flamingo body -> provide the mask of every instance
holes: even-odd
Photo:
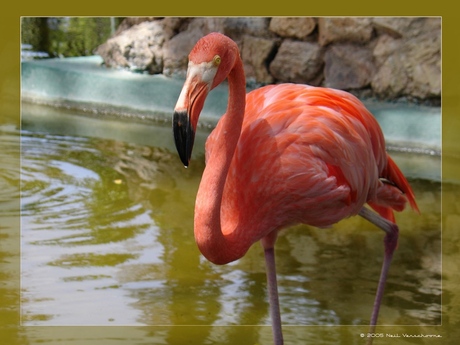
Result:
[[[189,55],[187,77],[175,108],[173,119],[174,136],[179,155],[185,166],[189,165],[198,119],[208,92],[228,78],[229,98],[227,110],[206,142],[206,165],[196,198],[194,225],[195,240],[202,254],[213,263],[224,264],[241,258],[254,243],[260,241],[265,251],[268,286],[275,344],[283,344],[274,255],[274,247],[279,230],[294,224],[301,223],[319,227],[327,227],[345,218],[358,214],[385,231],[385,255],[370,324],[372,330],[376,323],[386,278],[398,237],[398,228],[394,222],[393,210],[402,211],[407,202],[418,212],[412,189],[403,174],[386,152],[384,137],[376,120],[357,98],[343,91],[305,85],[287,84],[265,86],[246,94],[243,66],[236,43],[224,35],[213,33],[199,40]],[[367,202],[378,214],[366,209]]]
[[[399,170],[396,165],[389,165],[383,135],[376,120],[357,98],[343,91],[295,84],[282,84],[263,87],[248,93],[246,99],[246,110],[239,139],[227,176],[221,205],[222,232],[228,235],[241,227],[241,236],[235,245],[242,247],[242,254],[254,243],[273,232],[294,224],[302,223],[318,227],[328,227],[347,217],[357,214],[367,201],[392,219],[393,209],[400,211],[404,208],[406,201],[405,191],[414,200],[410,187],[404,179],[400,187],[384,183],[380,178],[387,178]],[[206,157],[213,155],[215,143],[224,129],[221,120],[206,141]]]

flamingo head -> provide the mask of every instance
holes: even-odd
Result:
[[[198,41],[189,55],[189,61],[186,79],[174,110],[173,119],[173,130],[176,147],[181,160],[185,167],[189,166],[199,116],[202,110],[209,91],[221,83],[228,75],[231,71],[235,63],[236,57],[239,55],[236,43],[226,36],[219,33],[211,33]]]

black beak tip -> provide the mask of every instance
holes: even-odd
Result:
[[[190,123],[188,114],[184,111],[180,112],[175,111],[173,117],[173,130],[175,143],[177,151],[182,162],[186,168],[189,166],[191,156],[194,142],[195,133]]]

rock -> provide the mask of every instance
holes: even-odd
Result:
[[[377,38],[373,51],[373,55],[375,60],[376,65],[379,67],[383,65],[387,58],[392,55],[400,49],[403,42],[402,40],[393,38],[391,35],[384,34]]]
[[[161,21],[145,21],[135,25],[128,30],[124,31],[119,35],[109,39],[107,42],[97,48],[96,53],[102,56],[107,67],[126,67],[135,70],[145,70],[152,74],[157,73],[161,73],[163,69],[163,54],[162,47],[165,41],[169,39],[170,33],[164,29]],[[139,37],[144,38],[139,41]]]
[[[316,43],[302,42],[298,41],[284,40],[279,49],[275,58],[271,64],[269,69],[271,73],[276,79],[288,82],[303,83],[314,85],[319,85],[322,78],[323,54],[322,48]],[[292,58],[294,55],[296,58]]]
[[[375,72],[375,67],[370,49],[359,45],[346,43],[332,45],[325,53],[325,86],[328,87],[347,90],[354,89],[360,89],[369,85]]]
[[[276,45],[276,41],[264,38],[260,38],[248,35],[245,35],[243,39],[242,50],[242,58],[244,62],[245,73],[247,80],[254,82],[265,84],[273,83],[274,79],[272,75],[269,74],[267,67]]]
[[[414,37],[408,41],[407,48],[407,68],[411,77],[411,87],[408,91],[409,94],[418,98],[427,98],[436,97],[441,95],[441,53],[440,48],[441,44],[439,35],[429,33],[424,35]]]
[[[227,18],[223,18],[223,23],[224,28],[221,32],[237,41],[241,41],[243,36],[248,35],[256,37],[267,38],[271,36],[268,29],[270,21],[270,18],[266,17],[229,17]]]
[[[269,27],[270,31],[271,31],[282,37],[297,38],[302,40],[312,33],[316,26],[316,23],[314,19],[310,17],[296,17],[292,18],[288,17],[275,17],[271,19]]]
[[[392,55],[388,57],[375,75],[373,76],[371,84],[372,88],[377,95],[383,98],[387,97],[390,98],[395,98],[403,94],[410,80],[409,76],[404,66],[404,62],[401,55]]]
[[[319,36],[318,41],[323,46],[336,42],[344,42],[365,43],[371,40],[373,28],[371,18],[355,17],[334,17],[330,18],[320,17],[318,21]]]
[[[440,97],[441,93],[441,68],[440,35],[435,31],[412,37],[408,39],[393,40],[390,38],[381,38],[381,40],[376,46],[374,50],[374,55],[380,65],[378,71],[373,77],[371,85],[375,93],[382,98],[394,98],[402,96],[408,96],[423,99],[427,98]],[[386,44],[381,42],[386,41]]]
[[[171,37],[181,31],[181,27],[186,26],[190,20],[189,18],[179,17],[166,17],[162,20],[162,24],[166,32],[167,31],[168,32],[168,36]]]
[[[416,19],[415,17],[411,18],[401,17],[378,17],[372,19],[375,28],[379,31],[392,37],[396,38],[400,38],[404,36],[408,31],[412,23]]]
[[[129,64],[123,53],[124,49],[121,48],[119,42],[123,40],[119,38],[121,36],[116,36],[116,38],[109,39],[109,40],[96,48],[95,53],[103,58],[105,66],[112,68],[117,68],[119,67],[128,68]]]
[[[400,38],[404,37],[407,38],[414,37],[421,34],[421,33],[436,30],[441,30],[441,23],[440,18],[432,17],[429,18],[425,17],[377,17],[372,19],[373,25],[378,32],[389,35],[395,38]]]
[[[131,27],[147,21],[153,21],[159,19],[161,19],[157,17],[126,17],[120,24],[114,34],[115,37]]]
[[[377,67],[377,72],[373,77],[371,83],[372,88],[377,95],[381,97],[389,96],[392,98],[402,95],[404,90],[407,86],[409,81],[409,77],[405,68],[402,60],[404,57],[397,53],[403,44],[403,40],[394,38],[396,35],[392,36],[385,34],[378,38],[375,46],[373,52],[374,59]]]
[[[227,18],[217,17],[198,17],[196,18],[192,18],[188,24],[183,31],[201,31],[205,35],[211,32],[222,32],[226,29],[225,22]]]

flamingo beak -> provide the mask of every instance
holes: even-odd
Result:
[[[175,144],[180,158],[185,167],[188,167],[190,160],[192,152],[194,141],[195,135],[195,131],[192,126],[189,120],[189,114],[185,111],[174,111],[173,118],[173,129]]]
[[[202,109],[207,95],[209,91],[210,87],[209,83],[205,82],[195,74],[191,73],[190,72],[185,82],[174,111],[173,118],[173,129],[175,144],[180,158],[185,167],[188,167],[191,158],[197,124]]]

